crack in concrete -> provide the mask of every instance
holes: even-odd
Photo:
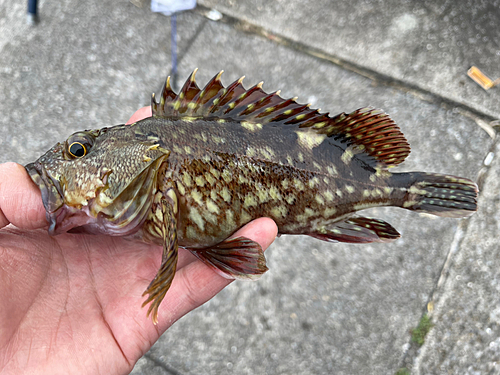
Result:
[[[174,368],[154,358],[149,352],[145,354],[144,357],[152,362],[157,366],[162,368],[164,370],[170,375],[181,375],[183,374]]]
[[[231,26],[240,31],[251,34],[257,35],[273,42],[317,58],[334,64],[346,70],[351,71],[376,82],[411,94],[424,101],[440,105],[450,109],[455,108],[462,110],[467,117],[479,117],[489,123],[498,119],[463,103],[447,98],[418,86],[373,70],[353,62],[325,52],[321,50],[278,34],[247,21],[227,14],[218,10],[222,16],[217,22],[222,22]],[[209,13],[213,8],[202,5],[199,1],[197,6],[192,12],[196,13],[208,18]]]
[[[450,270],[463,241],[465,239],[469,226],[470,220],[461,220],[459,224],[446,258],[441,269],[439,276],[431,292],[426,305],[423,309],[420,319],[426,314],[432,319],[433,317],[434,307],[438,302],[442,292],[442,287],[448,279]],[[421,353],[420,346],[413,342],[410,336],[407,347],[402,359],[400,368],[412,369],[414,364]],[[478,185],[479,190],[478,197],[480,196],[483,184],[486,179],[491,168],[491,160],[488,164],[484,164],[478,173],[476,180]],[[500,142],[499,138],[495,136],[490,148],[485,152],[485,160],[489,154],[494,152]]]

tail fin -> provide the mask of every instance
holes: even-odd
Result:
[[[402,206],[410,210],[420,211],[440,216],[457,218],[466,217],[474,213],[477,209],[477,200],[478,188],[476,184],[468,179],[446,175],[414,172],[410,174],[414,182],[407,190],[407,194]]]

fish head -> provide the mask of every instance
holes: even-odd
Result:
[[[157,145],[137,139],[129,126],[119,125],[115,127],[77,132],[71,135],[65,142],[56,144],[37,160],[25,166],[31,178],[40,189],[51,235],[67,232],[103,233],[110,235],[128,235],[139,229],[147,214],[155,187],[159,168],[168,156],[168,152]]]

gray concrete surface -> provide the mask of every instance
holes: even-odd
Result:
[[[476,64],[493,78],[500,75],[500,32],[489,24],[500,18],[499,5],[493,1],[477,4],[438,2],[336,2],[334,8],[330,2],[274,2],[205,0],[201,2],[237,18],[219,22],[209,21],[198,11],[179,14],[179,77],[186,78],[193,68],[200,67],[197,79],[201,85],[223,68],[225,84],[244,74],[246,88],[264,79],[266,91],[281,89],[283,97],[294,96],[332,113],[350,111],[367,104],[385,109],[398,122],[413,148],[411,154],[400,170],[420,170],[450,173],[475,179],[481,169],[483,178],[480,213],[464,221],[419,215],[398,209],[374,209],[365,214],[391,222],[403,235],[393,244],[355,245],[329,244],[306,237],[282,236],[266,252],[270,270],[259,282],[234,282],[214,299],[177,322],[137,364],[132,374],[390,374],[405,366],[415,373],[498,373],[499,367],[498,263],[496,259],[498,191],[498,158],[485,168],[482,161],[491,150],[498,155],[497,142],[481,128],[499,113],[500,86],[486,93],[464,75],[469,65]],[[30,162],[57,141],[78,129],[122,123],[158,89],[170,68],[170,19],[123,1],[110,2],[42,1],[40,5],[41,24],[26,28],[24,8],[7,0],[0,0],[0,161]],[[435,325],[421,349],[411,342],[410,330],[416,327],[430,300],[436,308],[430,314]],[[253,31],[253,24],[301,43],[289,46]],[[321,50],[327,55],[341,57],[340,65],[310,54],[302,45]],[[351,61],[366,70],[372,79],[352,71]],[[396,87],[386,77],[398,79]]]
[[[498,34],[500,1],[448,0],[403,1],[389,0],[332,1],[328,0],[311,1],[295,0],[288,1],[246,0],[201,0],[202,4],[214,7],[238,18],[260,26],[268,31],[312,47],[346,61],[351,62],[377,73],[411,84],[438,95],[464,104],[496,117],[500,117],[499,94],[490,94],[481,90],[464,74],[474,64],[493,78],[500,78],[500,45]]]
[[[421,353],[416,362],[417,374],[437,373],[472,374],[493,374],[500,373],[500,308],[499,304],[500,284],[500,261],[498,255],[498,230],[500,223],[500,202],[498,194],[500,187],[500,166],[498,158],[492,162],[481,198],[477,215],[471,218],[466,230],[460,251],[456,254],[454,264],[450,271],[447,281],[439,291],[439,301],[433,314],[436,325],[429,335],[427,342],[423,347]],[[497,155],[500,151],[500,145],[497,144],[494,151]]]

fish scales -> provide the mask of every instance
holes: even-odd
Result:
[[[26,169],[41,191],[51,234],[67,232],[103,233],[163,245],[162,267],[145,292],[148,312],[156,324],[159,306],[171,284],[175,271],[179,245],[188,249],[226,278],[256,279],[267,270],[262,249],[258,243],[244,237],[230,238],[233,233],[251,220],[264,216],[273,218],[282,234],[305,234],[322,240],[357,243],[394,241],[400,234],[389,224],[380,220],[352,215],[362,209],[379,206],[394,206],[448,217],[465,217],[476,211],[477,187],[472,181],[459,177],[421,172],[391,173],[388,168],[402,163],[411,150],[399,127],[383,112],[370,107],[332,117],[274,93],[267,94],[260,83],[246,90],[241,79],[224,88],[218,73],[202,90],[196,85],[194,71],[178,94],[172,91],[168,77],[158,101],[153,94],[151,106],[153,116],[131,124],[74,133],[63,143],[58,143],[35,162],[27,165]]]
[[[322,219],[333,223],[336,219],[354,211],[354,205],[376,206],[385,201],[391,205],[390,195],[378,188],[387,184],[384,176],[369,180],[377,171],[356,157],[347,163],[335,164],[330,160],[339,160],[344,152],[339,141],[328,137],[310,147],[294,132],[290,132],[286,125],[278,127],[263,127],[253,130],[233,121],[219,122],[200,119],[176,122],[159,118],[154,118],[135,125],[140,133],[145,135],[139,140],[146,140],[149,136],[157,137],[162,148],[179,150],[169,157],[168,168],[173,171],[166,185],[176,185],[180,198],[180,225],[178,235],[180,246],[207,247],[222,241],[247,222],[258,217],[268,216],[275,220],[281,233],[294,234],[307,233],[316,229],[312,223]],[[182,128],[182,132],[173,137],[177,127]],[[301,162],[298,158],[299,154],[305,155]],[[356,188],[351,193],[347,187]],[[194,136],[198,134],[205,134],[199,138]],[[359,164],[352,168],[351,164]],[[337,191],[343,195],[338,197]],[[376,194],[375,189],[382,193]]]

